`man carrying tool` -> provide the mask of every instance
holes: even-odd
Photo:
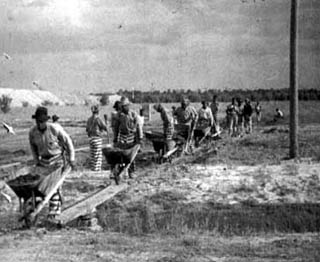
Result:
[[[196,146],[200,144],[198,143],[209,133],[212,126],[214,126],[214,120],[211,109],[210,108],[207,101],[202,101],[202,106],[199,111],[198,114],[199,118],[198,119],[197,126],[195,132]]]
[[[130,109],[130,102],[128,98],[122,96],[121,101],[121,105],[122,109],[117,118],[115,122],[114,131],[115,131],[114,136],[114,144],[119,148],[124,150],[132,148],[137,144],[141,144],[143,137],[143,127],[141,121],[139,121],[138,114]],[[129,176],[131,178],[135,168],[135,163],[133,160],[128,170]]]
[[[163,128],[165,144],[165,152],[167,152],[173,149],[174,144],[173,142],[174,124],[174,120],[172,116],[169,111],[165,108],[164,108],[162,104],[159,103],[154,105],[154,109],[159,113],[160,113],[161,119],[163,123]]]
[[[106,126],[103,122],[99,116],[99,106],[94,104],[91,108],[92,114],[92,116],[88,118],[86,127],[86,131],[89,138],[90,148],[90,162],[91,170],[94,171],[101,171],[102,159],[102,135],[103,131],[108,131]]]
[[[188,98],[183,97],[181,100],[181,107],[177,108],[174,113],[177,119],[177,123],[176,127],[177,135],[182,138],[182,140],[187,143],[186,144],[184,152],[188,154],[191,153],[192,149],[191,142],[192,144],[194,130],[198,119],[198,115],[195,108],[194,107],[190,105],[190,102]]]
[[[62,172],[62,167],[69,163],[72,169],[75,169],[75,150],[72,141],[70,137],[61,126],[52,123],[48,123],[49,117],[47,107],[37,107],[35,114],[31,117],[36,120],[36,125],[30,129],[29,136],[29,141],[34,161],[39,168],[38,171],[41,173],[48,173],[45,178],[41,180],[38,186],[38,190],[45,196],[47,192],[50,184],[55,179],[54,176],[59,175],[57,172]],[[62,199],[59,190],[53,194],[49,202],[49,213],[48,218],[54,220],[61,211]]]

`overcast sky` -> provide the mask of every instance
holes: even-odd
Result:
[[[11,60],[2,56],[0,60],[0,86],[15,88],[35,88],[32,84],[33,80],[45,89],[58,93],[65,92],[81,94],[90,92],[113,91],[120,89],[138,89],[149,90],[153,87],[158,89],[239,88],[279,88],[288,87],[288,72],[289,18],[290,0],[266,0],[262,1],[238,0],[0,0],[0,50],[10,55]],[[299,66],[301,87],[308,88],[320,88],[320,0],[300,0]]]

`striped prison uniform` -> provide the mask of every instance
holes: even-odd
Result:
[[[89,138],[90,152],[90,167],[92,171],[99,171],[101,170],[102,162],[102,138],[97,136],[95,136]]]
[[[120,149],[129,149],[133,147],[136,143],[142,140],[143,136],[143,129],[142,122],[140,121],[136,112],[129,110],[130,111],[126,114],[122,112],[121,112],[116,120],[115,125],[115,134],[114,141]],[[129,169],[129,173],[133,173],[135,168],[135,162],[133,161]]]
[[[37,126],[31,127],[29,134],[29,141],[33,157],[38,166],[37,166],[36,170],[43,178],[39,181],[38,190],[45,196],[48,192],[48,180],[53,179],[61,174],[63,168],[67,161],[75,161],[75,153],[72,141],[70,137],[59,124],[47,123],[47,127],[45,131],[42,132],[38,130]],[[60,190],[59,188],[56,193],[51,198],[49,202],[49,215],[57,215],[61,213],[62,200]]]
[[[103,122],[98,115],[99,114],[94,114],[87,120],[87,124],[86,129],[89,139],[90,151],[90,167],[92,171],[99,171],[101,170],[102,162],[102,133],[103,131],[107,131],[107,127]]]

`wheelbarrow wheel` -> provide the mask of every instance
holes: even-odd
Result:
[[[34,211],[35,207],[33,205],[33,200],[32,198],[28,198],[30,199],[26,200],[23,206],[23,215],[20,219],[20,221],[24,221],[25,225],[26,228],[30,228],[36,224],[38,216],[36,216],[32,219],[30,215]]]
[[[116,164],[113,170],[112,169],[113,174],[113,178],[115,181],[116,185],[119,185],[120,177],[121,170],[121,166],[120,164]]]

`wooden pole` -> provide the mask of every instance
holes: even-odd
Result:
[[[298,158],[299,154],[298,153],[298,88],[297,65],[297,16],[298,0],[291,0],[291,4],[290,27],[290,147],[289,154],[290,158]]]

